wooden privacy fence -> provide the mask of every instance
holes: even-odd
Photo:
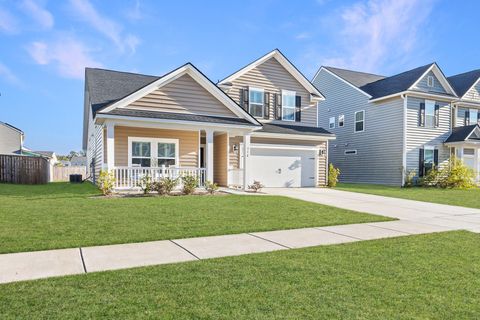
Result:
[[[48,160],[42,157],[36,157],[17,155],[0,155],[0,182],[22,184],[46,184],[49,179],[49,164]]]
[[[55,166],[53,168],[52,181],[69,181],[69,178],[70,174],[81,174],[83,179],[87,178],[86,177],[86,167],[84,166],[77,166],[59,167]]]

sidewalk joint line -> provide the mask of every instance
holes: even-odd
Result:
[[[393,231],[401,233],[404,233],[408,235],[417,235],[416,233],[412,233],[404,231],[402,231],[390,228],[374,225],[367,223],[370,226],[386,230]],[[429,232],[423,232],[420,234],[427,234],[431,232]]]
[[[324,227],[315,227],[313,228],[322,231],[328,232],[339,235],[350,238],[361,241],[366,241],[366,239],[358,238],[353,236],[347,235],[337,232],[336,232],[329,230],[321,229]],[[341,225],[336,225],[339,226],[343,226]]]
[[[259,236],[249,233],[246,233],[246,234],[257,238],[274,244],[278,245],[287,249],[292,249],[292,248],[282,244],[276,242]]]
[[[81,259],[84,272],[87,273],[87,271],[84,259],[83,252],[81,247],[79,247],[80,255]]]
[[[173,240],[168,240],[171,242],[187,252],[191,255],[198,260],[201,260],[201,258],[200,258],[194,254],[189,250],[179,244]]]

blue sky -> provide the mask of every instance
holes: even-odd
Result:
[[[9,122],[26,132],[26,146],[36,150],[53,150],[60,154],[81,149],[84,79],[84,66],[99,67],[157,75],[162,74],[188,61],[192,62],[215,82],[274,48],[278,48],[310,79],[322,64],[390,75],[436,60],[447,75],[480,68],[480,43],[478,37],[480,1],[391,0],[343,1],[324,0],[300,1],[213,1],[97,0],[24,0],[12,1],[0,0],[0,121]]]

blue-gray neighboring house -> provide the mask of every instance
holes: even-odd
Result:
[[[324,95],[326,99],[318,104],[318,125],[326,128],[337,136],[329,145],[329,161],[341,169],[340,182],[370,183],[402,186],[408,173],[414,173],[416,177],[423,176],[433,167],[447,164],[451,155],[456,154],[461,158],[471,156],[475,161],[465,161],[478,172],[479,164],[478,138],[480,133],[476,123],[479,117],[480,99],[479,70],[469,75],[459,75],[447,79],[436,62],[392,76],[384,76],[324,66],[319,69],[312,82]]]

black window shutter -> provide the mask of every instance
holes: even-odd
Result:
[[[244,107],[244,89],[242,88],[240,90],[239,88],[240,95],[239,104],[243,109]]]
[[[469,125],[470,121],[470,112],[471,111],[467,110],[465,111],[464,124],[465,125]]]
[[[435,105],[435,127],[439,127],[440,113],[439,114],[440,108],[439,104]]]
[[[419,126],[425,126],[425,103],[420,103],[419,122]]]
[[[268,92],[264,92],[264,119],[269,119],[270,107],[270,93]]]
[[[439,151],[438,149],[434,149],[434,168],[437,169],[438,169],[439,159],[438,160],[439,155],[438,151]]]
[[[477,122],[479,122],[480,120],[480,109],[479,112],[477,114]]]
[[[419,177],[423,177],[424,175],[424,149],[419,149],[419,171],[418,173]]]
[[[296,96],[295,99],[295,122],[301,122],[301,96]]]
[[[248,88],[244,88],[243,91],[243,103],[242,107],[248,112],[249,112],[249,92]]]

